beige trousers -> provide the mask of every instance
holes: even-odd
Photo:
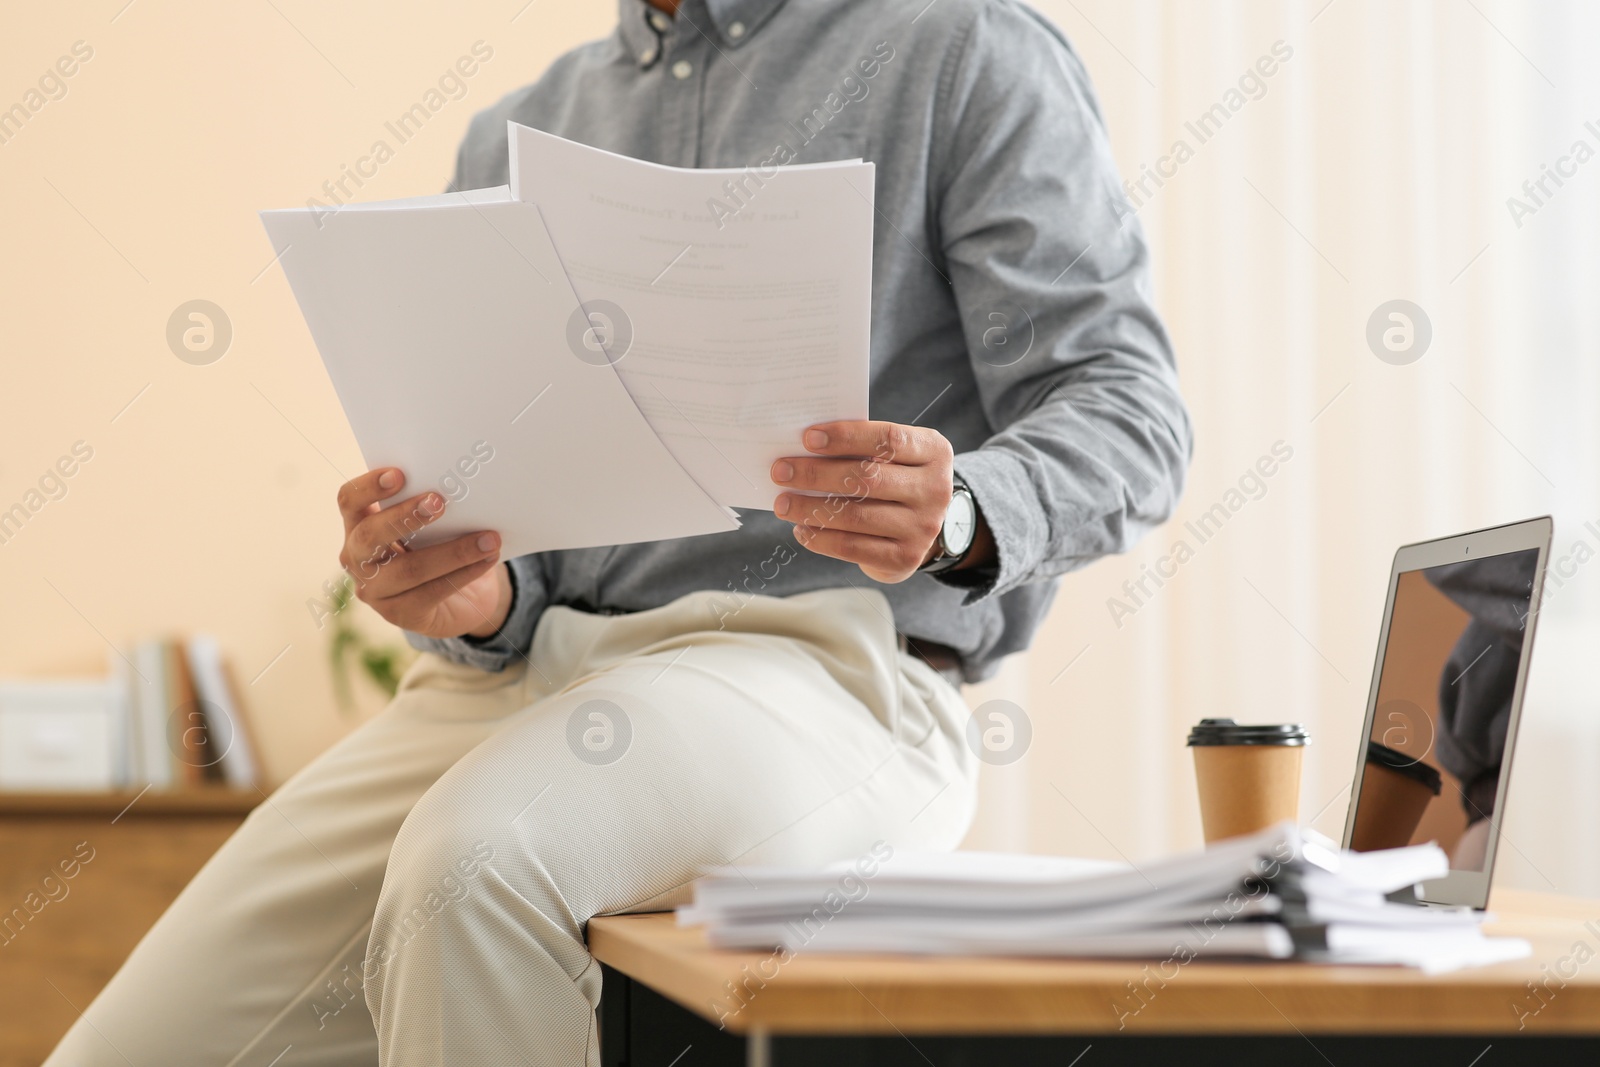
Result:
[[[538,626],[529,663],[492,675],[425,655],[408,673],[393,704],[277,789],[195,877],[47,1061],[48,1067],[177,1064],[265,1067],[520,1063],[569,1067],[599,1063],[594,1010],[602,993],[599,967],[586,952],[583,927],[592,915],[671,907],[706,864],[825,863],[860,855],[881,839],[898,849],[951,849],[970,824],[976,765],[963,740],[967,711],[955,690],[925,665],[898,651],[887,602],[876,591],[828,590],[786,598],[755,597],[733,615],[713,610],[712,594],[693,594],[656,610],[612,617],[551,608]]]

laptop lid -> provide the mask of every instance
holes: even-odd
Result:
[[[1450,873],[1418,888],[1422,901],[1483,909],[1487,905],[1538,613],[1539,595],[1552,535],[1552,521],[1548,516],[1399,548],[1394,558],[1362,734],[1365,743],[1357,766],[1344,835],[1344,847],[1362,851],[1437,841],[1450,857]]]

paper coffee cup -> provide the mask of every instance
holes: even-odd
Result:
[[[1241,725],[1228,718],[1205,718],[1191,730],[1187,743],[1193,750],[1205,841],[1209,843],[1259,831],[1283,820],[1297,820],[1303,748],[1310,738],[1302,725],[1294,724]]]
[[[1428,805],[1442,792],[1442,776],[1436,768],[1377,742],[1369,741],[1350,848],[1356,852],[1401,847],[1409,845]]]

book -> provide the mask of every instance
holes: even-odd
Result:
[[[108,652],[109,673],[109,695],[111,719],[111,788],[126,789],[136,781],[135,765],[135,750],[132,672],[130,664],[121,651],[113,647]]]
[[[167,733],[175,783],[182,785],[198,785],[219,776],[208,740],[210,733],[207,715],[198,699],[182,641],[175,639],[162,640],[163,666],[167,683]]]
[[[253,788],[257,784],[259,772],[253,739],[240,709],[217,642],[213,637],[198,634],[187,643],[187,662],[197,695],[197,702],[207,719],[206,735],[217,776],[228,785],[235,788]]]
[[[213,636],[197,635],[187,640],[171,636],[146,640],[136,645],[130,662],[114,657],[110,689],[115,695],[114,785],[131,788],[201,787],[219,782],[238,789],[255,787],[260,775],[255,743],[243,715],[219,645]]]
[[[132,784],[168,788],[174,781],[173,756],[169,745],[168,716],[171,686],[169,675],[170,663],[163,642],[159,640],[146,640],[135,646],[130,683],[133,693],[131,700],[133,745]]]

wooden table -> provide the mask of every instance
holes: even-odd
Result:
[[[130,951],[196,872],[262,798],[260,792],[195,788],[186,790],[113,793],[33,794],[0,792],[0,1067],[36,1067],[120,966]]]
[[[1491,932],[1526,937],[1535,947],[1529,959],[1432,977],[1403,968],[1199,961],[1163,969],[1154,962],[824,956],[801,954],[777,967],[768,954],[712,951],[698,929],[678,928],[669,914],[592,919],[588,928],[589,948],[607,969],[601,1009],[602,1051],[606,1067],[667,1067],[692,1045],[682,1064],[775,1067],[827,1063],[829,1067],[1072,1064],[1106,1067],[1117,1064],[1374,1065],[1493,1067],[1600,1063],[1600,902],[1504,890],[1494,896]],[[742,985],[749,992],[734,1000],[729,990]]]

